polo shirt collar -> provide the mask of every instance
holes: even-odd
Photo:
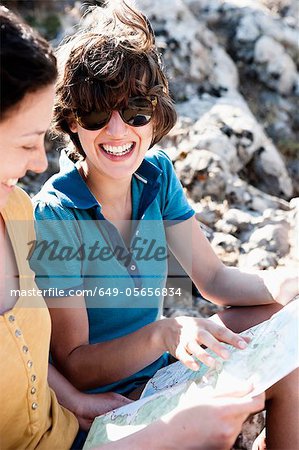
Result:
[[[59,199],[62,205],[66,207],[81,209],[89,209],[99,205],[98,201],[97,201],[82,178],[76,166],[68,157],[64,149],[59,160],[60,169],[59,173],[55,175],[45,184],[44,188],[49,193],[55,194]],[[150,161],[144,159],[134,175],[139,180],[150,188],[155,197],[160,187],[160,183],[159,179],[162,174],[162,170]]]
[[[145,183],[146,184],[148,183],[152,185],[159,184],[160,184],[159,179],[162,174],[162,170],[154,164],[146,159],[144,159],[139,167],[136,171],[134,175],[135,175],[137,179],[139,179]]]

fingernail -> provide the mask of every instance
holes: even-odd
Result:
[[[247,343],[246,342],[242,340],[243,341],[239,341],[238,344],[239,348],[244,349],[247,347]]]

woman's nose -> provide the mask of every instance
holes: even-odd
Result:
[[[37,173],[41,173],[45,171],[46,170],[48,166],[48,162],[44,145],[44,143],[41,143],[38,148],[34,151],[28,165],[28,169]]]
[[[106,127],[106,130],[107,134],[115,138],[121,138],[127,135],[128,131],[128,126],[123,120],[120,115],[118,111],[113,111],[110,119]]]

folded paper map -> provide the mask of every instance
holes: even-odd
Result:
[[[255,390],[249,395],[256,395],[268,388],[299,366],[299,341],[298,337],[299,311],[299,298],[290,303],[269,320],[262,323],[240,334],[251,338],[250,342],[245,350],[238,350],[231,346],[225,345],[232,355],[225,361],[214,355],[216,359],[216,367],[212,369],[202,364],[199,370],[195,372],[185,367],[182,363],[178,362],[160,370],[156,374],[147,384],[140,399],[135,402],[112,411],[95,419],[89,433],[83,450],[88,450],[105,443],[120,439],[141,429],[174,409],[182,400],[188,390],[196,388],[200,395],[218,392],[230,392],[245,382],[252,383]]]

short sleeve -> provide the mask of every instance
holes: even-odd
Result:
[[[188,219],[196,213],[189,204],[184,192],[183,188],[176,174],[170,159],[165,152],[159,150],[156,155],[158,166],[162,171],[161,201],[161,208],[163,220],[168,221],[183,221]]]
[[[44,297],[59,297],[68,296],[71,289],[78,289],[83,286],[82,275],[82,242],[80,230],[77,221],[72,214],[67,208],[62,208],[61,205],[54,206],[39,202],[34,207],[36,240],[33,251],[30,256],[29,262],[31,267],[35,273],[36,279],[36,283],[43,292]]]

